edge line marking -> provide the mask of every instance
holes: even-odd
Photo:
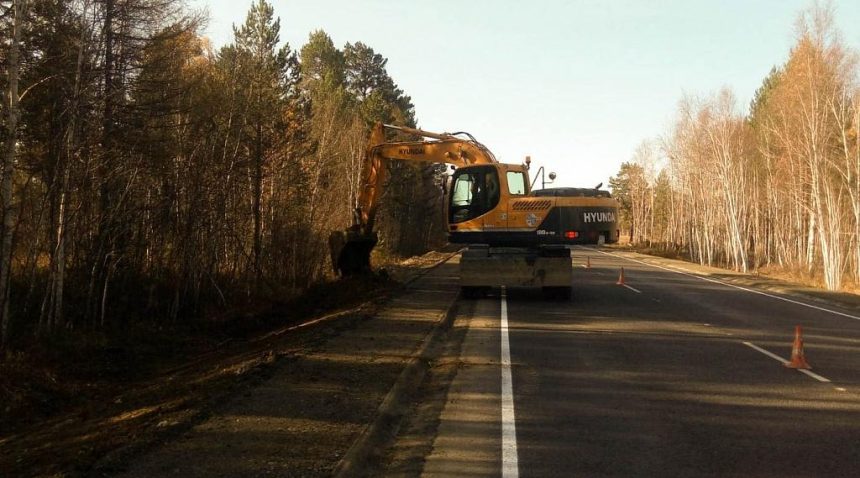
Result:
[[[508,327],[508,318],[506,292],[504,285],[501,289],[501,408],[502,434],[502,478],[518,478],[518,458],[516,437],[515,412],[514,408],[510,351]]]

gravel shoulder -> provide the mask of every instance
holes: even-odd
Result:
[[[427,271],[412,282],[405,291],[378,308],[375,312],[353,320],[349,326],[337,331],[326,325],[321,332],[328,337],[300,351],[275,347],[270,352],[272,359],[266,378],[259,385],[232,396],[203,420],[178,437],[167,442],[139,458],[114,465],[110,474],[125,477],[142,477],[171,475],[188,477],[267,476],[331,476],[350,447],[374,421],[381,403],[413,355],[421,346],[458,293],[455,264],[446,263]]]

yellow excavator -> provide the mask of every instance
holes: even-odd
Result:
[[[446,196],[449,242],[469,245],[460,259],[460,283],[466,295],[477,295],[495,286],[522,287],[538,287],[564,297],[569,297],[572,278],[572,265],[569,246],[573,244],[604,243],[617,242],[619,234],[616,223],[618,205],[608,192],[595,188],[555,188],[532,191],[529,175],[529,159],[523,164],[501,164],[485,146],[467,133],[434,133],[421,130],[378,123],[373,127],[363,159],[360,190],[352,224],[348,229],[332,232],[329,242],[333,267],[343,276],[370,272],[370,255],[377,242],[374,221],[387,176],[387,161],[401,161],[450,164],[454,170],[447,183]],[[425,139],[415,141],[388,142],[384,136],[387,128]]]

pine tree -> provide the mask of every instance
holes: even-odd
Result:
[[[265,0],[259,0],[251,6],[244,24],[240,27],[234,26],[234,44],[223,48],[221,55],[226,70],[240,76],[243,81],[238,82],[243,89],[245,120],[246,125],[241,134],[243,143],[248,156],[248,171],[251,185],[252,239],[252,262],[251,266],[257,286],[262,276],[263,234],[263,185],[266,162],[273,152],[279,136],[285,127],[283,114],[290,94],[290,68],[296,65],[294,56],[287,43],[279,48],[280,19],[274,19],[274,8]]]

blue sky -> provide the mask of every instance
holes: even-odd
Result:
[[[314,30],[324,29],[340,48],[347,42],[363,42],[388,59],[388,71],[401,88],[413,98],[420,127],[432,131],[468,131],[489,147],[502,162],[518,163],[531,154],[534,166],[543,166],[559,175],[556,186],[591,186],[608,180],[643,140],[664,135],[672,123],[676,106],[684,94],[707,95],[725,86],[732,88],[743,111],[769,69],[785,60],[794,41],[794,25],[799,13],[813,4],[808,0],[726,1],[674,0],[659,1],[631,0],[480,0],[464,1],[442,0],[270,0],[281,20],[281,39],[297,50]],[[252,0],[189,0],[191,7],[208,9],[210,18],[206,33],[217,47],[233,40],[231,24],[243,22]],[[846,44],[860,51],[860,0],[834,1],[836,22]]]

